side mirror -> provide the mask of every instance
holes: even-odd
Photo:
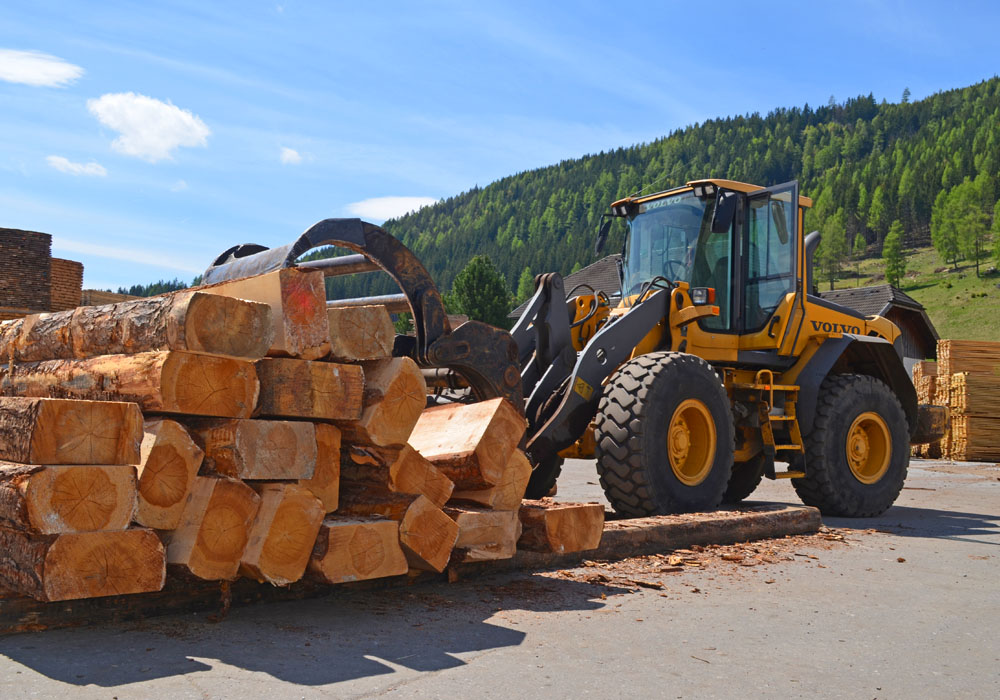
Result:
[[[726,233],[730,228],[733,222],[735,216],[737,203],[739,199],[737,193],[725,190],[719,190],[717,197],[716,206],[713,215],[711,230],[713,234],[717,234]]]
[[[614,219],[609,217],[604,220],[601,225],[595,243],[594,250],[595,254],[601,253],[606,243],[613,220]]]

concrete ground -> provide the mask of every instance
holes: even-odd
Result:
[[[676,573],[643,574],[663,589],[587,581],[587,571],[505,574],[455,583],[366,592],[341,591],[322,599],[235,609],[223,623],[211,624],[203,614],[94,628],[33,633],[0,638],[0,697],[144,698],[483,697],[695,697],[1000,698],[1000,468],[916,461],[897,505],[876,520],[827,520],[846,543],[817,538],[772,545],[782,551],[770,563],[746,568],[721,559]],[[568,463],[559,497],[593,501],[600,496],[591,461]],[[765,482],[754,498],[797,504],[789,482]],[[763,543],[753,550],[767,554],[771,545]]]

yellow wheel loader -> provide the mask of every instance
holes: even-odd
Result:
[[[626,232],[620,267],[622,297],[616,307],[601,289],[567,299],[560,274],[538,275],[535,293],[511,333],[473,320],[452,329],[433,281],[414,254],[380,227],[357,219],[328,219],[315,224],[293,243],[273,250],[249,243],[226,250],[203,275],[206,284],[292,266],[321,269],[327,277],[383,270],[395,279],[403,294],[329,301],[330,306],[379,304],[413,314],[415,334],[397,336],[393,354],[414,358],[437,395],[430,399],[476,401],[502,396],[526,415],[528,427],[524,446],[535,465],[527,496],[539,497],[551,492],[565,457],[595,458],[604,492],[618,513],[634,516],[709,509],[747,497],[764,478],[790,478],[802,500],[830,515],[869,516],[882,512],[894,502],[906,477],[910,442],[928,442],[942,435],[945,416],[942,407],[920,406],[899,354],[899,329],[885,318],[863,316],[810,294],[810,261],[820,234],[802,235],[803,211],[812,201],[799,195],[796,182],[766,188],[716,178],[645,196],[629,197],[613,203],[596,241],[600,251],[615,220],[624,221]],[[298,259],[310,249],[329,245],[347,248],[355,254],[307,262]],[[778,462],[789,464],[788,471],[775,471]]]

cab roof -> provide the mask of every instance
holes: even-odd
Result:
[[[713,178],[690,181],[683,186],[639,197],[626,197],[611,204],[611,206],[629,202],[634,203],[641,203],[661,198],[666,195],[691,190],[700,185],[711,184],[716,187],[746,193],[755,192],[765,188],[756,185],[732,180]],[[812,207],[814,202],[811,198],[799,195],[799,207]]]

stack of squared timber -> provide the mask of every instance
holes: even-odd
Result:
[[[1000,342],[941,340],[938,347],[941,374],[948,378],[947,394],[951,411],[951,424],[949,448],[949,458],[960,461],[1000,461],[1000,375]]]
[[[938,363],[934,361],[920,361],[914,364],[912,375],[919,404],[948,405],[948,395],[942,397],[937,390],[939,384],[938,369]],[[935,459],[942,457],[942,446],[944,439],[933,443],[915,445],[911,446],[911,456]]]
[[[524,418],[504,399],[426,408],[426,383],[413,360],[391,356],[395,332],[385,307],[327,308],[322,272],[294,268],[155,297],[26,317],[0,324],[0,591],[55,600],[160,590],[166,576],[221,582],[241,576],[283,586],[307,576],[316,582],[335,583],[445,569],[451,563],[510,558],[518,547],[560,552],[596,547],[603,527],[603,509],[595,505],[539,502],[520,510],[532,465],[518,447],[526,429]]]

